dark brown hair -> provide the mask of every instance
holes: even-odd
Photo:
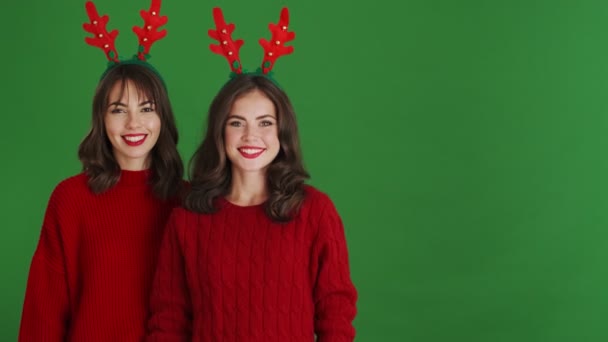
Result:
[[[226,155],[224,141],[225,126],[232,107],[236,100],[246,94],[257,89],[266,95],[274,104],[277,116],[280,147],[279,153],[269,166],[266,174],[269,193],[269,197],[265,204],[265,211],[270,218],[279,222],[289,221],[298,210],[305,196],[304,183],[309,176],[303,165],[295,113],[287,94],[268,78],[264,76],[251,74],[242,74],[236,76],[223,86],[212,102],[209,110],[206,135],[190,161],[190,170],[191,188],[185,200],[185,208],[200,213],[212,213],[217,211],[216,201],[218,197],[227,195],[231,185],[231,163]]]
[[[156,196],[161,199],[167,199],[178,193],[182,184],[183,170],[183,165],[177,149],[178,134],[173,113],[166,88],[162,79],[154,72],[145,66],[137,64],[120,64],[108,71],[99,82],[93,100],[91,129],[80,145],[78,152],[78,156],[83,166],[83,170],[89,177],[88,184],[93,193],[102,193],[116,184],[120,177],[120,167],[114,156],[112,146],[107,136],[104,120],[109,104],[109,96],[113,86],[119,82],[122,86],[121,93],[125,90],[126,84],[130,80],[136,87],[138,92],[154,102],[156,111],[159,116],[161,124],[160,133],[157,141],[150,153],[151,186]]]

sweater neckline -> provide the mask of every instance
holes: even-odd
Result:
[[[233,203],[229,201],[225,198],[223,197],[219,197],[219,202],[222,207],[229,208],[234,208],[238,210],[254,210],[260,208],[261,208],[265,205],[267,201],[265,201],[259,204],[254,205],[244,206]]]
[[[120,178],[118,184],[125,186],[147,185],[151,175],[151,171],[148,169],[136,171],[126,170],[121,170]]]

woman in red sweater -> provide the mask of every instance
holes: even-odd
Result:
[[[177,150],[178,134],[166,88],[159,74],[144,59],[113,62],[100,80],[93,99],[92,126],[79,148],[78,154],[84,171],[59,183],[51,195],[44,219],[39,242],[31,263],[20,327],[19,341],[141,341],[145,336],[145,326],[148,313],[149,295],[159,247],[167,219],[176,202],[182,184],[183,166]],[[94,13],[90,21],[98,23],[102,22]],[[87,8],[91,16],[94,7],[88,4]]]
[[[357,294],[350,277],[345,236],[341,220],[332,202],[327,195],[303,183],[309,177],[302,164],[294,112],[285,93],[265,76],[246,74],[236,76],[224,86],[211,104],[206,136],[192,160],[191,190],[186,198],[185,208],[176,208],[170,217],[161,249],[152,292],[149,341],[291,341],[313,341],[315,333],[318,341],[352,341],[354,337],[352,322],[355,315]]]
[[[170,217],[161,249],[152,291],[148,341],[220,341],[309,342],[315,340],[324,342],[353,341],[355,334],[352,322],[356,314],[357,292],[351,281],[344,228],[334,205],[327,195],[303,182],[310,177],[303,166],[294,110],[286,93],[264,72],[244,73],[233,69],[233,77],[218,93],[210,105],[206,136],[192,158],[191,188],[186,198],[184,208],[176,208]]]

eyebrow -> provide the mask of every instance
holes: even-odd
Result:
[[[119,101],[115,101],[115,102],[110,103],[108,107],[115,106],[120,106],[127,107],[127,105]],[[139,106],[144,106],[150,104],[150,105],[154,105],[154,101],[148,100],[147,100],[140,103]]]
[[[258,120],[266,118],[271,118],[276,120],[277,119],[273,116],[269,114],[264,114],[266,115],[263,115],[256,117],[256,120]],[[228,117],[228,119],[233,118],[239,119],[245,121],[247,120],[243,117],[239,115],[234,114],[230,114]]]

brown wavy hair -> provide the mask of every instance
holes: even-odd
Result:
[[[107,136],[104,120],[109,104],[109,97],[111,90],[115,84],[120,83],[122,87],[121,94],[125,91],[126,84],[129,80],[135,85],[139,94],[144,95],[149,99],[154,102],[156,111],[160,118],[161,126],[158,139],[149,156],[149,164],[151,172],[151,186],[156,197],[163,199],[167,199],[177,194],[181,190],[183,173],[183,164],[177,149],[178,133],[167,90],[163,80],[154,72],[145,66],[137,64],[119,64],[107,72],[100,81],[96,89],[93,99],[91,128],[79,147],[78,156],[88,177],[88,186],[95,193],[101,193],[113,187],[119,181],[121,169],[114,156],[112,145]]]
[[[232,106],[237,99],[250,92],[256,90],[263,92],[274,104],[277,116],[280,147],[279,153],[268,167],[266,177],[270,198],[264,203],[266,214],[272,219],[279,222],[288,222],[296,213],[305,197],[304,182],[310,177],[303,165],[295,113],[292,105],[286,93],[267,77],[253,74],[242,74],[235,76],[223,86],[210,105],[208,118],[206,135],[190,161],[190,173],[191,187],[185,199],[185,208],[198,213],[215,213],[218,209],[216,199],[229,193],[231,182],[231,162],[226,156],[224,140],[225,128]]]

